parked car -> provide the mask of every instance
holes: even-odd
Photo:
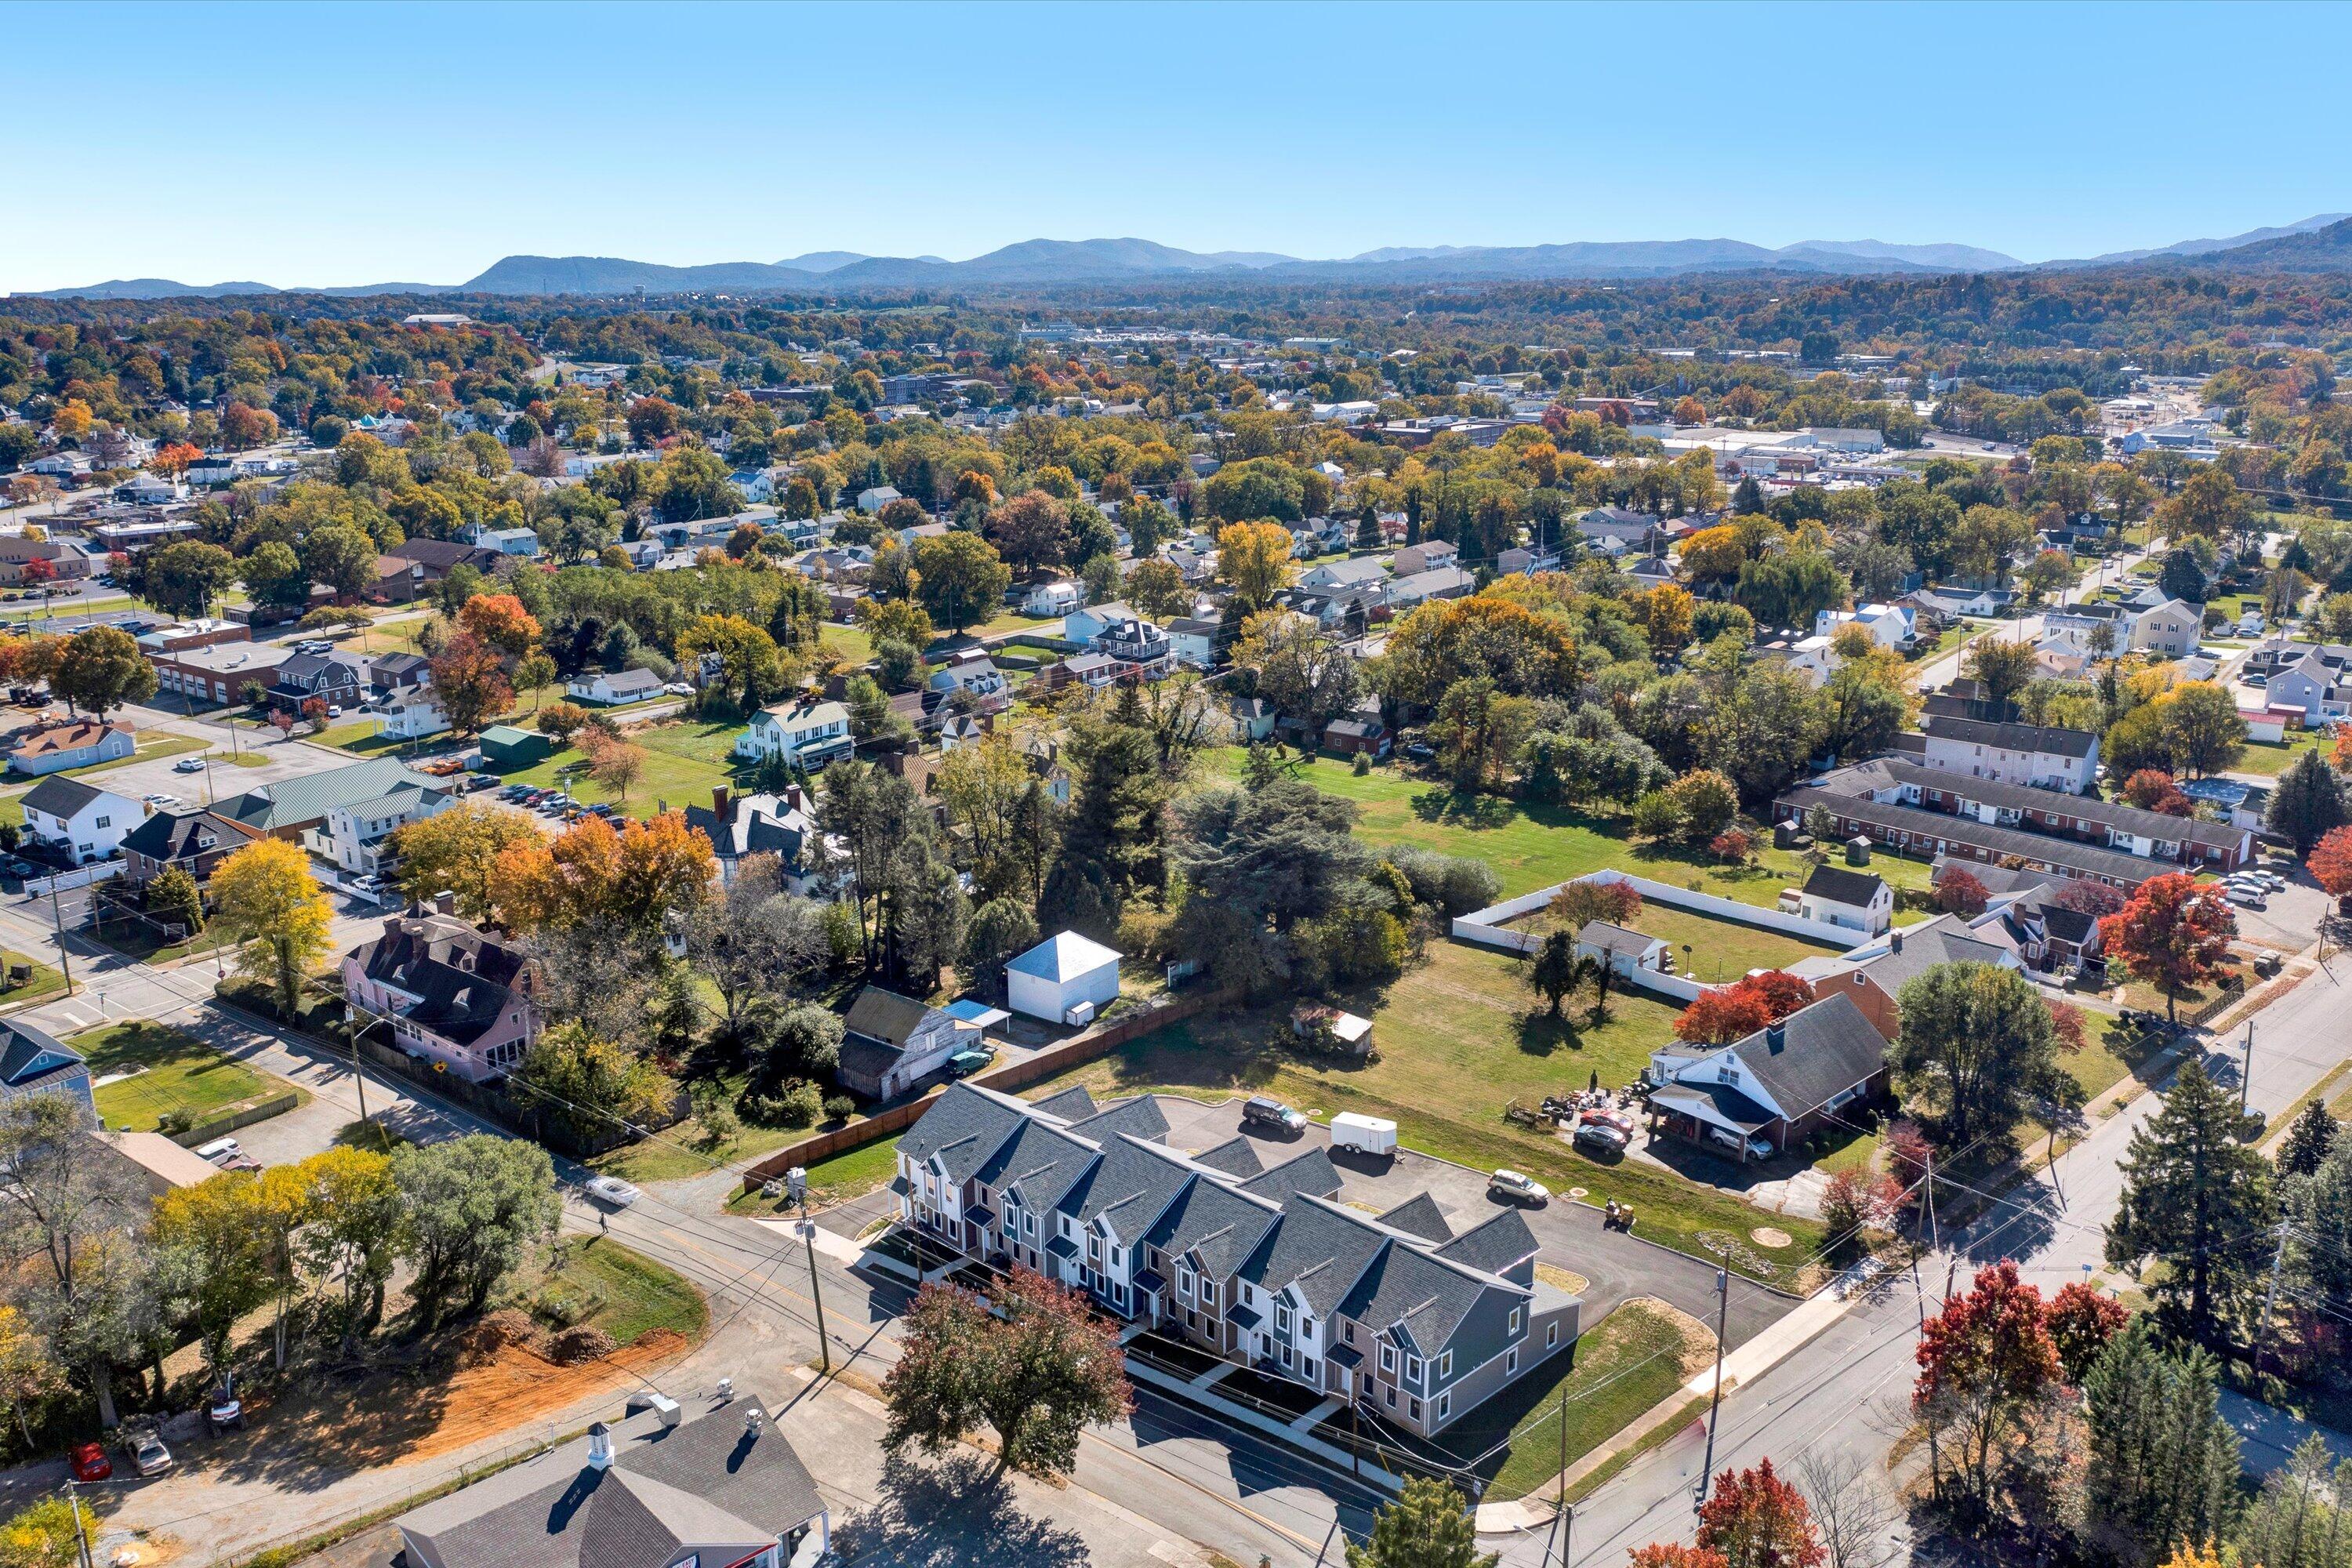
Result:
[[[131,1461],[138,1474],[143,1478],[162,1474],[173,1468],[175,1459],[152,1426],[126,1427],[121,1446],[124,1457]]]
[[[2277,873],[2266,870],[2253,873],[2254,877],[2270,891],[2284,891],[2287,885],[2285,879]]]
[[[206,1408],[206,1420],[211,1430],[216,1434],[232,1429],[242,1429],[246,1424],[241,1401],[235,1393],[233,1373],[213,1392]]]
[[[616,1176],[599,1174],[587,1179],[583,1187],[591,1198],[616,1208],[625,1208],[635,1203],[642,1194],[635,1185]]]
[[[694,688],[686,682],[673,681],[665,684],[662,689],[665,694],[675,697],[691,697],[694,693]]]
[[[68,1457],[69,1470],[75,1482],[87,1483],[103,1481],[112,1478],[113,1468],[102,1447],[95,1441],[78,1445],[70,1450]]]
[[[199,1158],[216,1163],[225,1158],[236,1155],[242,1152],[240,1143],[234,1137],[222,1137],[197,1147],[193,1151]]]
[[[155,793],[142,796],[143,804],[159,810],[173,808],[182,804],[179,797],[167,794]]]
[[[205,765],[205,759],[198,756],[186,756],[176,761],[173,765],[173,771],[180,773],[193,773],[202,772]]]
[[[1606,1122],[1588,1121],[1580,1124],[1572,1135],[1571,1142],[1574,1146],[1588,1152],[1603,1154],[1622,1152],[1630,1144],[1630,1136],[1618,1128]]]
[[[1307,1125],[1307,1120],[1302,1113],[1276,1100],[1264,1096],[1253,1096],[1244,1102],[1242,1119],[1244,1124],[1255,1124],[1287,1133],[1298,1132]]]
[[[1392,1155],[1397,1148],[1397,1127],[1395,1121],[1350,1112],[1334,1115],[1331,1123],[1332,1142],[1335,1148],[1348,1149],[1373,1156]]]
[[[1633,1117],[1623,1111],[1605,1109],[1591,1109],[1582,1112],[1579,1121],[1583,1124],[1595,1124],[1608,1127],[1621,1133],[1630,1140],[1637,1129],[1637,1124]]]
[[[1488,1188],[1489,1195],[1506,1202],[1538,1206],[1547,1203],[1549,1195],[1547,1188],[1529,1176],[1513,1170],[1498,1168],[1491,1173]]]
[[[1736,1154],[1744,1150],[1748,1158],[1768,1159],[1777,1152],[1767,1139],[1752,1136],[1742,1139],[1741,1135],[1727,1128],[1710,1126],[1706,1131],[1711,1142]]]
[[[1403,752],[1408,759],[1414,762],[1424,763],[1434,761],[1436,753],[1433,747],[1423,742],[1414,742],[1406,745]]]
[[[993,1049],[968,1049],[953,1054],[947,1065],[947,1070],[951,1077],[963,1078],[985,1069],[993,1061]]]

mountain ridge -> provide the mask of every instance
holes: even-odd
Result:
[[[2352,226],[2352,215],[2328,214],[2226,238],[2185,240],[2165,247],[2068,261],[2026,263],[1997,251],[1958,243],[1900,244],[1874,240],[1805,240],[1774,248],[1727,237],[1618,241],[1574,241],[1516,247],[1403,246],[1368,250],[1345,258],[1311,259],[1263,251],[1196,252],[1138,237],[1023,240],[958,262],[933,256],[891,258],[842,250],[814,251],[775,262],[725,262],[677,266],[616,257],[508,255],[464,283],[392,283],[294,289],[247,280],[194,286],[155,278],[117,279],[84,287],[23,292],[25,298],[121,300],[310,293],[336,297],[477,295],[517,297],[1034,286],[1217,276],[1311,281],[1391,283],[1658,278],[1711,272],[1781,271],[1801,276],[1913,275],[2205,263],[2222,256],[2276,269],[2327,269],[2352,263],[2352,232],[2336,241],[2312,238]]]

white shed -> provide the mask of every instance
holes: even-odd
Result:
[[[1119,953],[1074,931],[1063,931],[1012,961],[1007,966],[1009,1005],[1013,1011],[1055,1023],[1084,1022],[1119,994]],[[1085,1016],[1075,1019],[1070,1016],[1084,1007]]]

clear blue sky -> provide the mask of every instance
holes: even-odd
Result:
[[[1377,247],[1729,236],[1771,246],[1806,238],[1966,241],[2035,260],[2237,231],[2352,207],[2332,65],[2352,47],[2352,6],[1790,5],[1480,7],[1464,5],[783,7],[191,5],[12,5],[6,16],[10,214],[0,225],[0,290],[58,287],[130,276],[299,284],[464,280],[506,253],[600,254],[673,263],[779,258],[816,248],[968,257],[1024,237],[1142,237],[1188,247],[1341,256]]]

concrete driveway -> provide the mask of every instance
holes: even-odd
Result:
[[[1716,1269],[1711,1265],[1644,1240],[1603,1228],[1601,1211],[1556,1194],[1546,1206],[1522,1211],[1541,1248],[1539,1259],[1586,1278],[1584,1325],[1588,1330],[1629,1297],[1648,1296],[1663,1300],[1712,1326],[1717,1313]],[[1379,1211],[1389,1209],[1426,1190],[1457,1232],[1476,1226],[1504,1206],[1486,1194],[1487,1173],[1403,1149],[1391,1159],[1370,1159],[1348,1150],[1332,1152],[1342,1179],[1340,1201]],[[1194,1152],[1244,1135],[1251,1141],[1262,1163],[1270,1167],[1313,1147],[1330,1148],[1329,1129],[1314,1123],[1288,1139],[1241,1123],[1241,1100],[1212,1105],[1162,1094],[1157,1100],[1170,1124],[1169,1145]],[[1797,1300],[1734,1275],[1730,1286],[1726,1343],[1735,1347],[1789,1312]]]

